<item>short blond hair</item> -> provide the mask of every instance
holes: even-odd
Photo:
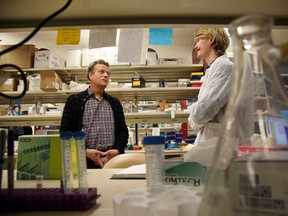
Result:
[[[206,37],[213,39],[213,43],[212,45],[216,52],[218,56],[224,55],[229,46],[230,42],[229,38],[226,32],[223,28],[198,28],[195,33],[194,36],[196,40]]]

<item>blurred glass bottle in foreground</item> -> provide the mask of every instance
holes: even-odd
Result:
[[[229,27],[231,35],[234,54],[234,76],[233,87],[224,119],[222,132],[219,138],[213,164],[208,182],[202,200],[198,215],[246,215],[288,215],[288,209],[288,147],[287,143],[288,125],[285,114],[288,110],[288,104],[287,91],[284,86],[283,74],[288,72],[288,63],[281,56],[279,49],[272,44],[271,29],[274,23],[272,18],[264,15],[247,15],[232,22]]]

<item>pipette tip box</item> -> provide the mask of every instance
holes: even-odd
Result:
[[[73,211],[83,211],[87,210],[96,204],[96,200],[100,195],[97,194],[97,188],[88,188],[88,194],[83,194],[79,193],[79,189],[74,189],[71,194],[66,194],[58,188],[43,188],[39,189],[25,188],[16,188],[13,192],[9,192],[8,189],[2,189],[0,193],[0,212],[9,211]]]

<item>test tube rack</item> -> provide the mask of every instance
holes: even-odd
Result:
[[[88,188],[88,194],[81,194],[78,189],[73,189],[73,192],[70,194],[66,194],[58,188],[15,188],[13,192],[8,191],[8,189],[2,189],[0,193],[0,212],[15,211],[78,211],[82,211],[87,210],[96,204],[96,200],[101,195],[97,195],[97,188]]]

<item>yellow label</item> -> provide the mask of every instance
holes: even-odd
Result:
[[[57,39],[56,44],[59,45],[68,44],[72,44],[76,45],[80,43],[80,30],[59,30],[57,34]]]
[[[132,85],[135,86],[140,86],[140,81],[133,81]]]

